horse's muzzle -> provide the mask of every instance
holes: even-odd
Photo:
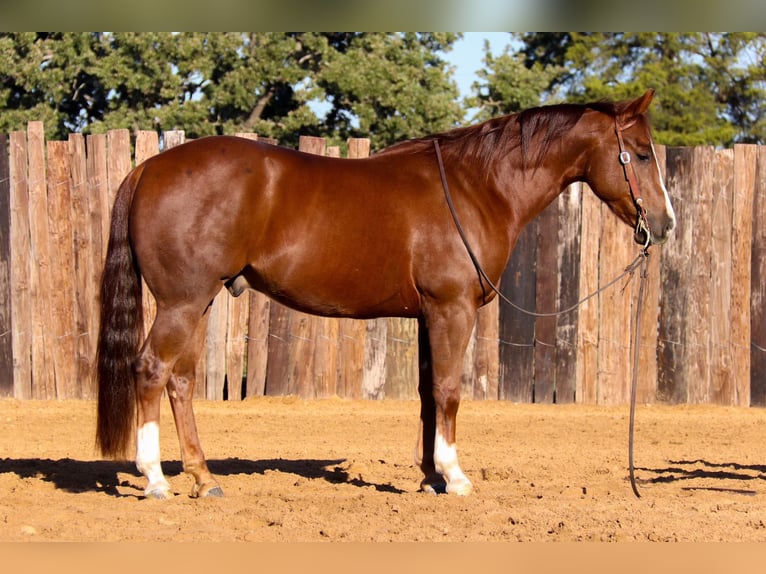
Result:
[[[652,225],[648,228],[641,220],[637,221],[634,233],[634,239],[637,244],[645,246],[652,245],[660,245],[666,242],[671,235],[675,227],[675,220],[669,217],[663,225]],[[654,232],[655,229],[661,230],[659,234]]]

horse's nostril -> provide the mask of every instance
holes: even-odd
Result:
[[[664,227],[664,231],[665,235],[668,235],[675,227],[675,221],[674,219],[670,219],[665,225]]]

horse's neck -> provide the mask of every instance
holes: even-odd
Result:
[[[518,219],[524,225],[533,219],[557,198],[571,183],[584,180],[585,175],[587,155],[584,142],[569,134],[553,145],[539,165],[530,165],[528,161],[522,161],[520,149],[514,150],[513,157],[498,173],[496,186],[503,186],[505,195]]]

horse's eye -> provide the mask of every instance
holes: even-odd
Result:
[[[639,161],[646,162],[650,160],[650,155],[642,153],[637,153],[637,157]]]

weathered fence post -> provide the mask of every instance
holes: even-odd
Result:
[[[6,135],[0,133],[0,397],[12,397],[14,389],[13,340],[12,320],[11,245],[11,224],[10,169]]]
[[[31,280],[29,266],[30,240],[28,172],[28,159],[26,133],[22,131],[17,131],[10,134],[10,245],[11,321],[9,328],[12,332],[13,368],[13,397],[21,399],[28,399],[34,396],[33,386],[35,382],[32,372],[32,299],[30,285]]]
[[[751,361],[751,276],[754,202],[756,183],[756,162],[758,147],[750,144],[739,144],[734,146],[734,179],[732,253],[732,301],[731,318],[732,351],[734,371],[732,375],[736,387],[735,404],[741,406],[750,406]]]
[[[751,314],[752,336],[751,349],[751,405],[766,406],[766,146],[759,146],[758,150],[753,207],[753,232],[751,262],[752,275],[751,280]]]

